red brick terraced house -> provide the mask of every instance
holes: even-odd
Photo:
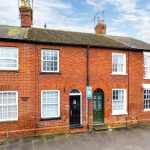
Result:
[[[0,25],[0,137],[3,138],[34,135],[48,133],[66,133],[85,132],[94,128],[106,126],[107,128],[120,127],[136,124],[150,124],[150,44],[128,37],[110,36],[106,35],[106,26],[104,22],[100,21],[95,28],[96,34],[64,31],[35,28],[31,28],[32,22],[32,10],[30,4],[24,5],[23,0],[20,8],[21,20],[21,27],[9,26]],[[92,87],[92,98],[88,100],[87,96],[86,87]]]

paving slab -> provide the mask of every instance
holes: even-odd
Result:
[[[80,134],[63,135],[59,136],[48,136],[24,138],[19,139],[15,140],[9,140],[3,143],[2,145],[0,142],[0,150],[150,150],[150,125],[145,127],[131,128],[108,131],[92,132]]]

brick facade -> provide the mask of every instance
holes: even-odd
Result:
[[[55,132],[56,133],[63,132],[68,133],[81,132],[85,132],[93,127],[93,100],[89,101],[88,119],[86,116],[86,96],[87,74],[87,59],[86,55],[87,47],[69,46],[46,45],[39,44],[11,42],[4,42],[0,41],[0,46],[10,46],[19,48],[19,71],[0,71],[0,90],[3,91],[15,90],[19,92],[18,105],[18,109],[19,117],[18,121],[10,122],[0,122],[0,137],[4,138],[9,137],[24,136]],[[93,48],[89,48],[89,85],[93,87],[93,91],[99,88],[103,90],[104,94],[104,122],[108,127],[119,126],[125,126],[126,124],[149,123],[150,112],[144,112],[144,107],[143,90],[142,83],[150,84],[150,80],[144,80],[143,53],[142,51],[134,51],[111,49]],[[60,118],[52,120],[41,120],[41,90],[60,90]],[[83,128],[77,129],[70,129],[69,122],[69,94],[72,89],[77,89],[81,91],[82,95],[82,122]],[[52,49],[59,49],[60,57],[60,73],[54,74],[41,72],[41,48]],[[127,115],[122,115],[112,116],[112,88],[123,88],[127,89]],[[112,75],[112,52],[125,53],[127,57],[127,75]]]

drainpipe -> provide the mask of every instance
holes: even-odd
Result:
[[[89,50],[90,46],[88,46],[86,50],[86,86],[89,86]],[[86,98],[86,124],[88,125],[89,111],[89,106],[87,105],[89,105],[87,97]]]
[[[129,54],[130,54],[128,49],[128,110],[127,108],[128,113],[128,117],[129,117],[129,100],[130,86],[130,69],[129,64],[130,66],[130,62],[129,58],[130,60],[129,56],[130,58]],[[126,128],[128,125],[128,119],[127,117],[126,120]]]

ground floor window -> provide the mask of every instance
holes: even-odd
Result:
[[[127,113],[126,108],[126,89],[113,89],[112,92],[112,113],[113,115],[126,114]]]
[[[60,91],[58,90],[45,90],[41,92],[41,117],[44,118],[51,118],[60,117]]]
[[[146,110],[150,110],[150,89],[144,89],[144,109]]]
[[[7,121],[18,120],[18,92],[14,91],[0,91],[0,121]]]

